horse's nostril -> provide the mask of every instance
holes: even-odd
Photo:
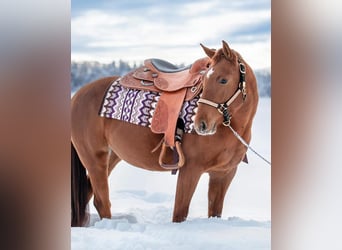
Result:
[[[200,123],[200,129],[201,131],[205,131],[207,127],[206,123],[203,121]]]

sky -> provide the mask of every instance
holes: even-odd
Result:
[[[102,0],[95,1],[83,0],[72,0],[71,5],[71,61],[98,61],[104,63],[121,60],[132,62],[140,62],[148,58],[161,58],[177,64],[183,63],[189,64],[205,55],[199,44],[201,43],[210,48],[220,48],[223,40],[227,41],[231,48],[239,52],[246,61],[255,69],[271,68],[271,0],[261,0],[257,1],[251,0],[213,0],[209,1],[197,0],[177,0],[169,1],[141,0],[120,1]]]

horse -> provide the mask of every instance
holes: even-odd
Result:
[[[200,44],[208,59],[206,69],[201,78],[201,89],[194,121],[194,132],[184,134],[182,140],[182,148],[186,160],[183,167],[179,168],[176,189],[172,222],[183,222],[187,218],[191,200],[201,175],[205,173],[209,174],[208,201],[208,217],[221,217],[225,195],[236,173],[238,165],[242,160],[246,160],[246,148],[226,126],[230,125],[248,144],[251,139],[251,130],[258,103],[258,95],[256,79],[252,69],[238,52],[230,48],[226,42],[222,40],[222,48],[212,49]],[[101,218],[111,218],[111,203],[109,197],[108,178],[115,166],[122,160],[134,166],[153,171],[171,171],[160,166],[158,158],[161,148],[155,148],[163,139],[163,135],[152,132],[150,128],[133,124],[119,120],[100,117],[98,113],[106,91],[113,82],[119,80],[120,76],[111,76],[96,80],[80,88],[71,99],[71,206],[71,226],[85,226],[90,217],[86,207],[94,195],[93,203]]]

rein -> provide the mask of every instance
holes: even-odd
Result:
[[[226,102],[222,103],[216,103],[212,101],[202,98],[199,99],[198,102],[199,103],[205,104],[213,107],[219,111],[223,116],[224,120],[223,125],[230,128],[234,135],[242,144],[253,152],[263,160],[271,166],[271,162],[266,159],[254,150],[236,131],[231,127],[230,122],[232,116],[229,113],[228,108],[234,101],[238,96],[241,92],[242,93],[242,97],[244,102],[247,96],[246,87],[245,77],[246,71],[245,65],[242,63],[240,57],[238,60],[239,65],[240,77],[238,89],[236,91]]]

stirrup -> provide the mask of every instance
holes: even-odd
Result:
[[[162,168],[169,170],[175,170],[181,168],[185,163],[185,159],[183,151],[181,147],[181,143],[178,141],[175,142],[175,147],[173,148],[167,146],[165,142],[163,142],[161,152],[159,156],[159,163]],[[173,160],[175,162],[171,164],[167,164],[163,162],[163,159],[166,153],[167,149],[167,148],[171,148],[173,150],[174,154]]]

